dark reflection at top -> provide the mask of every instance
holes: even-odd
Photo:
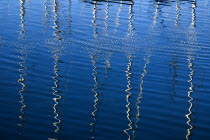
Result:
[[[176,2],[177,3],[185,2],[185,1],[190,3],[194,3],[196,1],[192,0],[154,0],[153,2],[159,5],[167,6],[171,6],[172,4],[172,3]]]
[[[163,10],[162,12],[163,6],[161,6],[161,2],[158,2],[154,4],[155,6],[155,10],[154,14],[153,21],[151,28],[152,29],[154,29],[157,25],[157,21],[159,17],[162,17]],[[161,18],[160,19],[159,23],[161,24],[163,28],[167,27],[165,23],[164,25],[165,20]]]
[[[171,2],[175,2],[176,1],[166,0],[155,0],[154,2],[159,5],[168,6],[172,5],[171,4]]]
[[[92,13],[93,14],[91,22],[92,22],[91,26],[93,27],[93,36],[95,39],[99,37],[101,34],[99,34],[99,25],[98,20],[99,22],[100,13],[97,12],[102,9],[99,7],[101,1],[92,1],[91,5],[92,4],[93,4]],[[129,5],[129,9],[128,15],[129,13],[128,22],[128,32],[126,34],[127,37],[130,37],[134,35],[134,31],[133,20],[134,22],[133,15],[133,3],[132,1],[128,1]],[[102,30],[104,30],[104,34],[102,34],[102,36],[110,36],[111,38],[111,33],[108,33],[107,28],[108,30],[109,24],[108,26],[109,16],[109,9],[110,3],[109,1],[105,1],[106,3],[105,10],[105,15],[104,22],[105,28]],[[121,11],[123,7],[123,4],[121,0],[119,3],[119,4],[116,15],[115,24],[115,28],[113,33],[116,33],[118,31],[118,27],[120,24],[120,17]],[[111,26],[113,26],[112,24]]]
[[[101,4],[96,2],[104,2],[115,3],[129,5],[133,5],[134,3],[134,1],[132,0],[120,0],[122,1],[116,0],[85,0],[83,1],[91,4]]]

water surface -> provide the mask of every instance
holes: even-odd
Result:
[[[0,78],[0,89],[1,93],[0,104],[0,136],[2,140],[31,140],[35,139],[44,140],[67,140],[71,139],[80,140],[86,139],[109,140],[132,140],[136,139],[151,140],[184,139],[188,140],[199,139],[206,140],[210,139],[210,114],[209,110],[210,106],[209,74],[210,34],[210,4],[208,0],[185,0],[169,1],[165,0],[147,1],[141,0],[127,1],[57,0],[0,0],[0,49]]]

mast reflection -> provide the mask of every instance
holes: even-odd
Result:
[[[48,23],[49,13],[50,15],[49,11],[48,2],[50,0],[46,0],[44,4],[43,3],[44,7],[44,21],[46,29],[48,26],[49,28],[49,21]]]
[[[134,35],[134,31],[133,22],[134,21],[133,16],[133,3],[131,0],[131,3],[129,7],[129,16],[128,20],[129,18],[129,22],[128,35],[126,36],[130,36],[130,37]]]
[[[24,126],[25,116],[25,111],[26,107],[24,93],[26,85],[25,82],[25,76],[27,75],[25,71],[28,68],[25,66],[26,62],[27,55],[25,53],[25,48],[23,46],[25,45],[21,46],[19,47],[21,47],[19,51],[20,51],[20,56],[17,57],[21,60],[20,61],[19,64],[21,68],[17,70],[20,72],[20,79],[19,77],[18,81],[21,85],[22,86],[20,91],[19,92],[19,93],[21,100],[19,101],[21,104],[22,105],[20,109],[20,116],[19,114],[20,123],[18,123],[18,126],[23,129],[21,129],[21,132],[17,132],[20,134],[18,135],[22,135]],[[19,35],[19,37],[20,35],[19,40],[23,41],[25,38],[25,31],[26,33],[25,26],[25,0],[20,0],[20,20],[21,18],[20,24],[21,30]]]
[[[171,85],[172,90],[172,94],[175,94],[175,88],[174,90],[175,87],[177,75],[177,71],[178,67],[177,62],[175,59],[174,61],[172,61],[170,65],[171,65],[172,69],[172,87]]]
[[[194,69],[193,60],[196,59],[192,57],[193,50],[190,50],[195,48],[190,48],[189,53],[190,53],[188,57],[188,67],[190,71],[189,78],[188,83],[189,81],[190,87],[189,86],[188,96],[189,100],[188,101],[190,105],[188,109],[189,113],[186,116],[187,120],[188,118],[187,125],[190,127],[187,130],[186,139],[189,140],[189,138],[191,134],[191,130],[193,129],[193,125],[191,123],[192,119],[191,118],[193,111],[192,113],[193,103],[194,98],[192,96],[193,91],[194,93],[194,88],[193,79],[194,73]],[[192,19],[189,31],[189,36],[188,34],[189,39],[189,43],[192,47],[192,45],[195,47],[194,45],[196,45],[197,32],[195,31],[196,23],[196,14],[195,10],[196,6],[196,0],[192,2],[192,9],[191,16],[192,14]]]
[[[121,0],[117,11],[115,23],[116,24],[114,33],[118,32],[117,31],[117,29],[120,24],[120,20],[119,20],[122,7],[122,2]]]
[[[154,29],[156,27],[158,15],[159,15],[159,10],[160,2],[158,0],[158,2],[155,6],[155,13],[153,18],[153,22],[151,28]]]
[[[180,5],[180,0],[177,0],[176,3],[176,15],[175,26],[178,27],[179,27],[179,22],[180,18],[179,20],[181,13],[180,15],[181,10]]]
[[[25,32],[25,0],[20,0],[20,13],[21,11],[20,15],[20,19],[21,19],[20,25],[22,29],[21,30],[20,35],[22,36],[26,35],[24,34]]]
[[[127,106],[126,104],[127,111],[126,111],[128,122],[129,120],[128,128],[123,131],[127,134],[128,138],[128,140],[131,140],[131,136],[129,132],[129,131],[133,129],[132,126],[133,123],[131,119],[130,112],[131,111],[130,104],[131,104],[129,100],[132,94],[130,91],[131,91],[132,87],[131,88],[131,83],[132,73],[129,71],[131,71],[132,63],[132,57],[130,56],[128,56],[129,62],[127,66],[127,71],[125,71],[126,73],[127,85],[127,89],[125,90],[127,93],[126,98]]]
[[[91,129],[91,131],[90,129],[92,135],[91,136],[92,139],[95,139],[95,133],[94,135],[96,120],[96,114],[98,110],[98,106],[99,98],[98,99],[99,95],[97,90],[98,88],[98,86],[99,82],[98,84],[97,74],[98,74],[97,70],[98,68],[96,66],[96,62],[97,56],[91,56],[92,61],[91,59],[91,61],[93,66],[93,71],[92,75],[94,80],[94,88],[92,90],[94,93],[94,99],[95,97],[94,102],[94,109],[92,113],[93,118],[93,122],[91,124],[90,122]]]
[[[145,63],[143,69],[143,73],[141,75],[140,82],[141,80],[140,85],[140,91],[136,100],[136,104],[135,104],[137,109],[136,120],[135,125],[135,129],[133,131],[133,139],[135,139],[135,133],[138,127],[138,125],[140,114],[140,108],[139,104],[141,103],[140,99],[142,98],[143,92],[144,77],[146,76],[147,72],[146,67],[147,69],[147,66],[150,62],[150,54],[149,56],[144,58]]]
[[[52,43],[51,45],[55,47],[51,48],[53,49],[52,54],[53,52],[54,64],[54,68],[53,66],[54,74],[55,74],[53,78],[54,82],[54,87],[52,87],[54,97],[53,99],[54,103],[53,107],[53,111],[55,115],[54,117],[55,121],[53,124],[53,125],[55,128],[54,132],[56,133],[54,134],[58,134],[60,130],[60,125],[62,122],[60,118],[60,115],[58,110],[59,104],[59,100],[63,97],[58,93],[60,93],[57,89],[59,86],[59,76],[60,78],[59,69],[59,62],[62,62],[59,60],[61,53],[61,49],[59,48],[60,46],[60,41],[62,41],[62,37],[60,37],[59,33],[61,33],[60,29],[59,28],[59,24],[58,26],[59,21],[58,16],[59,18],[58,11],[59,4],[58,0],[54,0],[53,2],[54,6],[53,4],[54,21],[54,24],[53,28],[55,31],[53,32],[54,40],[52,40],[53,45]],[[54,139],[57,139],[57,136],[55,135],[56,138]]]
[[[193,67],[194,67],[192,62],[193,58],[189,57],[188,60],[188,67],[190,70],[189,78],[191,78],[187,81],[191,84],[190,85],[188,93],[188,97],[189,99],[188,101],[190,105],[188,110],[189,112],[186,116],[187,120],[188,118],[187,124],[189,127],[187,130],[187,132],[186,139],[189,140],[189,136],[191,135],[191,131],[193,128],[192,123],[191,125],[191,121],[192,121],[190,116],[192,115],[192,110],[191,112],[193,105],[192,103],[193,99],[192,94],[194,90],[193,87],[194,87],[193,82],[193,78],[194,72]]]
[[[98,37],[97,24],[96,22],[97,18],[97,12],[98,8],[97,5],[97,1],[94,1],[93,6],[94,4],[93,11],[93,18],[92,22],[93,30],[93,37],[96,38]]]
[[[71,28],[71,24],[72,20],[70,19],[72,18],[71,15],[71,10],[72,6],[71,8],[72,2],[71,0],[68,0],[68,32],[71,33],[72,32]]]
[[[124,53],[128,54],[128,60],[129,62],[127,66],[127,71],[124,72],[126,72],[127,82],[127,89],[125,90],[127,93],[126,97],[127,105],[126,104],[127,111],[126,111],[128,122],[129,120],[128,128],[123,131],[127,134],[128,138],[128,140],[134,139],[132,138],[131,137],[131,132],[129,131],[133,130],[133,126],[132,128],[133,123],[131,117],[131,109],[130,107],[131,103],[129,99],[131,98],[132,94],[130,91],[132,90],[131,83],[132,74],[131,72],[131,68],[133,64],[132,55],[133,53],[131,49],[130,51],[130,47],[126,49],[129,49]],[[128,15],[129,13],[128,22],[129,20],[128,29],[127,38],[128,44],[124,44],[126,45],[123,47],[127,47],[130,46],[129,41],[132,41],[132,38],[134,34],[133,21],[133,9],[132,0],[131,3],[129,7],[129,11]]]
[[[59,24],[58,26],[59,21],[58,16],[59,18],[58,14],[58,10],[59,4],[58,0],[54,0],[54,1],[53,5],[54,3],[53,7],[54,19],[54,24],[53,28],[55,29],[54,34],[53,34],[57,40],[62,40],[62,39],[59,34],[61,33],[61,30],[59,30]]]
[[[105,34],[107,37],[108,33],[107,31],[108,27],[109,13],[109,2],[106,2],[105,15],[105,20],[104,21],[105,27],[104,32],[105,30]]]

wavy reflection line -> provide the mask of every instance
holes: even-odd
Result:
[[[71,33],[72,32],[71,27],[72,18],[71,20],[72,17],[71,16],[71,10],[72,6],[71,8],[72,2],[71,0],[68,0],[68,32]]]
[[[192,123],[191,125],[191,120],[190,116],[192,115],[192,111],[191,111],[193,106],[192,101],[193,101],[193,97],[191,96],[194,90],[193,87],[194,87],[193,82],[194,71],[193,69],[194,67],[192,62],[190,62],[194,59],[189,57],[188,60],[188,67],[190,70],[189,78],[191,78],[187,81],[191,84],[190,85],[188,93],[188,97],[189,99],[188,101],[190,105],[188,110],[189,112],[186,116],[187,120],[188,118],[187,124],[189,127],[187,130],[186,139],[189,140],[189,136],[191,135],[191,131],[193,128]]]
[[[128,17],[129,21],[129,22],[128,26],[129,24],[128,31],[128,35],[126,36],[133,36],[134,33],[133,20],[134,22],[133,17],[133,6],[132,2],[133,4],[132,0],[131,3],[129,7],[129,19]]]
[[[191,10],[192,19],[191,26],[194,27],[196,26],[196,10],[197,4],[196,6],[197,2],[198,1],[194,0],[192,3],[192,12]]]
[[[59,125],[61,122],[60,118],[59,120],[59,115],[57,109],[57,108],[59,104],[59,102],[58,102],[62,97],[59,95],[57,90],[59,81],[58,78],[59,77],[58,70],[59,72],[58,68],[58,64],[59,58],[58,54],[55,53],[53,57],[54,57],[55,61],[54,62],[55,66],[54,64],[54,72],[55,76],[53,77],[54,81],[54,85],[56,86],[52,87],[53,91],[53,95],[56,97],[52,99],[56,102],[55,103],[53,107],[54,113],[55,114],[54,119],[57,121],[52,124],[56,127],[55,131],[57,134],[60,129]]]
[[[107,35],[108,24],[109,16],[109,2],[106,2],[105,15],[105,20],[104,21],[105,27],[104,31],[105,29],[105,35]]]
[[[53,106],[54,114],[55,114],[54,119],[56,120],[53,124],[54,127],[55,125],[55,133],[58,133],[60,129],[61,120],[60,120],[58,111],[59,101],[62,97],[63,96],[59,95],[57,90],[59,81],[58,79],[59,75],[58,73],[59,69],[58,68],[59,56],[61,52],[62,51],[58,49],[54,49],[53,53],[54,63],[54,72],[55,76],[53,77],[54,81],[54,85],[56,86],[52,87],[54,97],[53,99],[55,103]],[[55,29],[54,33],[55,39],[60,40],[62,39],[59,35],[60,32],[58,22],[58,10],[59,2],[58,4],[57,0],[54,0],[53,10],[54,14],[54,24],[53,28]]]
[[[132,73],[129,71],[131,71],[132,63],[132,57],[130,56],[128,56],[129,60],[129,62],[127,66],[127,71],[125,71],[126,73],[127,85],[127,89],[125,90],[127,93],[126,97],[127,105],[126,104],[127,111],[126,111],[128,122],[129,120],[128,128],[123,131],[127,134],[128,138],[128,140],[132,139],[131,138],[130,133],[129,135],[129,131],[133,129],[132,126],[133,123],[130,117],[131,117],[130,114],[131,109],[130,106],[131,102],[130,104],[129,98],[131,97],[132,93],[129,91],[132,89],[131,84],[131,80],[132,76],[131,78]]]
[[[59,18],[58,14],[58,10],[59,4],[57,0],[54,0],[53,10],[54,16],[54,24],[53,29],[55,29],[53,36],[55,36],[57,39],[62,40],[62,39],[59,35],[59,34],[61,31],[59,28],[58,22],[59,22],[58,16]]]
[[[17,56],[20,60],[19,64],[21,68],[17,70],[22,74],[20,74],[20,78],[18,79],[18,83],[22,84],[20,85],[22,86],[20,92],[19,90],[19,94],[21,99],[19,102],[20,102],[22,106],[21,105],[20,112],[21,114],[19,116],[20,121],[22,121],[17,125],[20,127],[24,127],[23,124],[25,112],[24,112],[26,108],[26,106],[23,92],[25,91],[26,83],[25,85],[25,80],[24,76],[26,76],[27,75],[25,71],[28,68],[23,64],[26,64],[26,61],[24,57],[25,56],[26,57],[28,56],[23,54],[25,53],[22,52],[25,50],[19,50],[22,51],[21,54],[22,55],[24,56]],[[26,30],[25,29],[25,0],[20,0],[20,19],[21,19],[20,23],[21,29],[20,35],[21,37],[19,38],[23,39],[25,35]]]
[[[181,14],[180,15],[181,10],[180,5],[180,1],[178,0],[176,2],[176,15],[175,26],[178,27],[179,25],[180,16]]]
[[[108,74],[108,72],[111,66],[110,59],[110,58],[112,54],[113,53],[109,53],[107,56],[106,60],[105,61],[105,74]],[[108,77],[107,75],[106,77]]]
[[[151,28],[154,29],[156,27],[158,15],[159,13],[159,8],[160,2],[158,2],[155,6],[155,13],[153,18],[153,22]]]
[[[95,97],[94,102],[94,109],[92,113],[93,121],[94,122],[90,123],[91,129],[91,134],[92,132],[91,138],[94,139],[95,139],[94,133],[95,129],[94,131],[95,127],[94,129],[96,122],[96,114],[98,110],[98,105],[99,99],[98,97],[99,95],[97,91],[98,87],[98,83],[99,84],[97,80],[97,73],[98,75],[97,70],[98,68],[96,66],[96,60],[97,56],[91,56],[92,61],[91,59],[91,61],[93,66],[93,71],[92,75],[94,80],[94,88],[91,90],[93,91],[95,95],[93,96]]]
[[[122,7],[122,1],[120,1],[120,4],[117,11],[115,22],[115,29],[114,33],[116,33],[118,30],[117,29],[120,24],[120,20],[118,19],[120,19],[120,15]]]
[[[44,19],[45,23],[44,21],[46,27],[50,26],[49,25],[49,22],[47,22],[48,16],[49,18],[49,12],[48,1],[50,0],[46,0],[44,4],[43,3],[44,7],[44,13],[45,11],[44,15]]]
[[[192,114],[192,110],[191,112],[193,105],[192,103],[193,101],[194,100],[192,96],[191,96],[194,91],[193,86],[194,88],[193,81],[194,72],[193,68],[194,68],[192,61],[195,59],[189,56],[188,59],[188,67],[190,70],[189,78],[191,78],[187,81],[191,84],[190,85],[188,93],[188,97],[189,99],[188,101],[190,105],[188,110],[189,112],[186,116],[187,120],[188,118],[187,125],[190,127],[187,130],[186,139],[189,140],[190,134],[191,136],[191,131],[193,128],[192,123],[191,125],[191,121],[192,121],[190,117]],[[190,44],[194,44],[196,40],[196,36],[197,37],[195,29],[196,25],[196,17],[195,8],[197,7],[196,4],[196,0],[194,0],[192,3],[192,13],[191,11],[192,17],[192,21],[190,27],[190,34],[189,38]]]
[[[20,22],[21,30],[20,35],[24,35],[25,31],[25,9],[24,4],[25,6],[25,0],[20,0],[20,13],[21,11],[20,16],[21,21]]]
[[[174,62],[170,62],[172,63],[170,64],[173,70],[172,73],[172,86],[171,84],[172,89],[172,93],[175,94],[175,89],[173,88],[175,88],[177,73],[177,68],[178,66],[176,61],[172,61]]]
[[[98,6],[97,8],[97,3],[95,0],[93,4],[95,6],[91,9],[93,9],[93,18],[92,22],[93,32],[93,37],[96,38],[98,37],[97,24],[96,22],[97,18],[97,12]]]
[[[141,80],[140,85],[140,91],[136,100],[136,105],[135,103],[137,111],[136,117],[135,128],[133,131],[133,139],[135,139],[135,133],[138,127],[138,125],[140,114],[140,108],[139,103],[140,105],[140,99],[142,98],[143,92],[143,88],[144,80],[143,80],[147,73],[147,69],[146,71],[147,66],[150,62],[150,56],[146,57],[148,58],[144,58],[145,63],[143,69],[143,73],[141,75],[140,82]]]
[[[196,24],[196,9],[197,5],[196,4],[196,0],[192,2],[192,6],[191,17],[191,23],[189,27],[189,36],[188,34],[189,43],[192,45],[194,45],[197,39]]]
[[[19,117],[21,120],[24,120],[24,113],[25,115],[24,111],[26,107],[26,104],[23,102],[25,101],[23,93],[25,90],[26,84],[23,82],[25,81],[24,76],[27,75],[25,71],[27,68],[24,64],[26,64],[26,62],[24,58],[25,57],[18,56],[19,59],[23,61],[21,62],[19,62],[19,64],[21,68],[22,69],[19,69],[20,74],[21,72],[20,77],[18,80],[18,81],[21,85],[22,87],[20,91],[19,92],[21,100],[20,102],[21,104],[22,105],[20,110],[21,114]],[[21,126],[19,127],[23,127],[23,124],[21,123],[17,125]]]

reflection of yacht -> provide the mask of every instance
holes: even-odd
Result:
[[[117,31],[117,29],[120,24],[120,15],[123,5],[130,5],[129,10],[129,15],[132,16],[133,10],[133,6],[134,2],[131,0],[130,2],[129,0],[115,1],[98,0],[91,1],[86,0],[83,2],[85,2],[89,3],[93,5],[93,10],[92,14],[93,12],[93,18],[91,27],[92,25],[93,29],[93,37],[95,38],[99,37],[99,26],[97,22],[98,16],[99,16],[98,12],[100,12],[97,10],[101,10],[101,6],[99,9],[99,7],[102,3],[106,4],[105,11],[104,9],[105,13],[105,20],[104,18],[105,29],[104,27],[105,36],[109,36],[108,32],[107,31],[108,26],[109,10],[110,3],[118,3],[119,5],[116,15],[116,17],[115,22],[114,20],[116,26],[114,32],[115,34]],[[130,23],[130,21],[133,22],[130,19],[132,19],[132,17],[129,17],[129,27],[130,26],[128,30],[133,30],[131,29],[130,28],[132,23]],[[104,35],[103,33],[102,35]]]

